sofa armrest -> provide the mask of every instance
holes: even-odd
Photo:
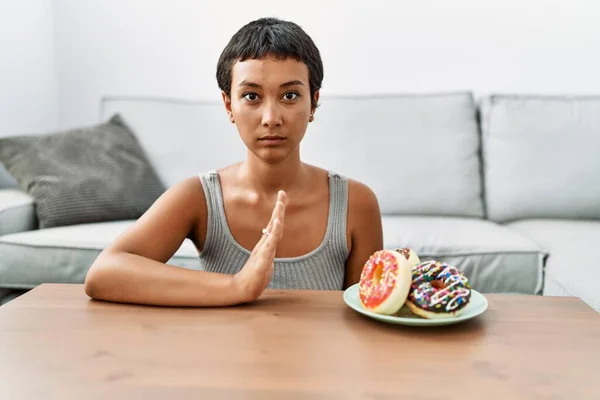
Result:
[[[27,193],[17,188],[0,188],[0,236],[7,234],[33,230],[37,229],[38,225],[36,216],[34,199]]]

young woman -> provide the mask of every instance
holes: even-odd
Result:
[[[247,158],[238,164],[185,179],[167,190],[143,216],[99,255],[87,274],[84,290],[91,298],[110,301],[173,306],[225,306],[255,301],[267,287],[277,288],[341,290],[357,282],[368,257],[383,246],[381,218],[377,199],[371,190],[363,184],[335,173],[301,162],[300,146],[309,122],[313,121],[319,98],[323,69],[319,51],[309,36],[295,23],[265,17],[245,25],[232,38],[222,53],[217,66],[217,79],[227,113],[247,148]],[[166,264],[187,237],[198,249],[203,271],[190,270]]]

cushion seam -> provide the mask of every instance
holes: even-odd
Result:
[[[0,246],[5,245],[9,245],[23,247],[27,247],[43,249],[69,250],[78,251],[76,250],[93,251],[104,251],[105,247],[98,248],[86,247],[70,247],[55,245],[35,245],[29,244],[8,242],[0,239]],[[198,256],[175,255],[175,253],[173,257],[195,258]]]
[[[8,207],[6,208],[0,209],[0,216],[8,211],[10,211],[21,208],[32,208],[34,207],[34,203],[26,203],[28,204],[23,204],[12,207]]]

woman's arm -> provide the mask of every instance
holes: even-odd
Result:
[[[231,276],[197,271],[171,266],[166,264],[187,237],[191,236],[200,222],[206,220],[206,202],[199,178],[194,177],[182,181],[166,191],[134,225],[121,235],[99,255],[88,272],[85,282],[85,291],[91,297],[98,300],[159,305],[221,305],[234,304],[239,300],[233,287]]]
[[[348,211],[348,230],[350,234],[350,253],[346,263],[346,272],[344,286],[345,289],[359,281],[362,270],[365,263],[374,252],[383,249],[383,244],[382,221],[378,201],[372,190],[367,186],[359,182],[353,180],[349,180],[348,194],[349,198]]]
[[[272,261],[275,255],[275,248],[282,235],[285,194],[281,194],[274,209],[270,226],[272,234],[262,239],[257,245],[251,257],[240,273],[232,275],[193,270],[172,266],[166,264],[186,238],[196,236],[196,229],[207,221],[207,207],[203,189],[198,177],[193,177],[185,180],[168,189],[134,225],[121,235],[99,255],[88,272],[85,282],[85,293],[93,299],[129,303],[171,306],[225,306],[251,301],[259,297],[266,286],[265,282],[272,273]]]

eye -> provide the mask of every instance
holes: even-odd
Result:
[[[246,92],[248,93],[244,93],[242,97],[248,101],[253,102],[255,102],[257,99],[258,101],[258,96],[256,93],[252,92]]]
[[[290,101],[296,100],[300,95],[296,92],[288,92],[284,94],[284,99]]]

